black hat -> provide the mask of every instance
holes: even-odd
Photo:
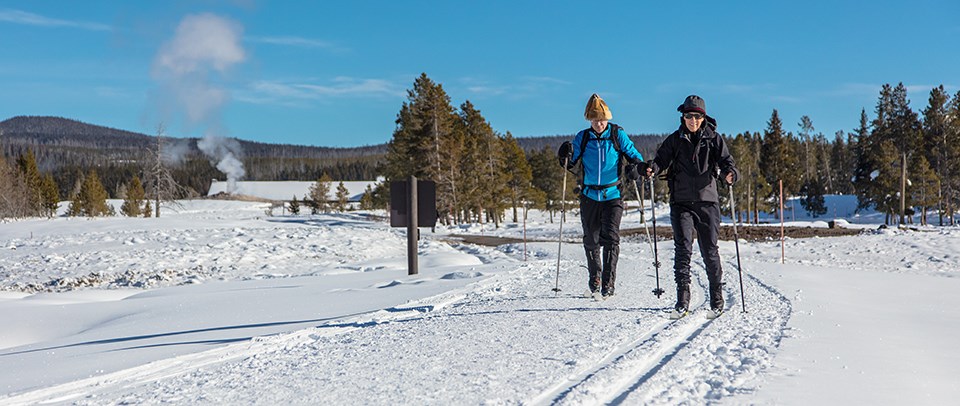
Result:
[[[677,109],[679,112],[684,113],[693,111],[706,115],[705,107],[705,101],[700,97],[696,95],[687,96],[683,103]]]

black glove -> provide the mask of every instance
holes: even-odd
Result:
[[[562,166],[566,165],[569,166],[573,158],[573,147],[570,141],[566,141],[559,146],[558,152],[558,156],[559,164]]]
[[[641,178],[646,176],[646,173],[648,165],[642,161],[636,161],[635,163],[629,164],[626,168],[626,176],[628,180],[635,181]]]
[[[727,185],[733,185],[733,184],[736,180],[736,174],[732,171],[727,171],[722,173],[721,172],[720,179]]]

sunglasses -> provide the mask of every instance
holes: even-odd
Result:
[[[703,119],[704,115],[697,113],[684,113],[682,118],[689,119],[694,119],[698,120]]]

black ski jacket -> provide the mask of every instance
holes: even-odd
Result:
[[[716,120],[706,115],[706,120],[697,133],[690,133],[682,123],[679,129],[666,138],[657,150],[655,159],[649,163],[655,174],[666,170],[671,202],[719,202],[716,180],[721,179],[728,173],[734,173],[734,183],[740,178],[734,161],[722,137],[715,132]]]

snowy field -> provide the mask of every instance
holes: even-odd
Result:
[[[586,273],[577,212],[568,213],[560,255],[559,293],[552,292],[558,277],[557,225],[545,213],[531,212],[527,225],[527,257],[521,243],[489,247],[462,244],[452,233],[523,238],[522,224],[474,225],[422,230],[419,276],[406,275],[405,229],[391,229],[378,212],[293,217],[268,214],[264,204],[210,200],[189,201],[155,219],[124,218],[25,220],[0,224],[0,404],[537,404],[949,404],[960,395],[960,349],[960,227],[876,230],[882,215],[853,213],[849,197],[830,197],[830,217],[788,216],[792,224],[826,227],[826,220],[840,218],[864,231],[858,236],[786,240],[786,263],[780,264],[781,242],[739,242],[746,302],[741,301],[734,242],[720,242],[725,272],[727,312],[715,321],[705,318],[706,277],[699,257],[694,255],[693,315],[675,322],[666,317],[675,299],[671,241],[660,241],[660,284],[668,293],[659,299],[650,292],[656,286],[650,242],[639,236],[623,240],[616,296],[604,302],[584,298]],[[623,228],[642,227],[635,201],[624,217]],[[658,227],[669,226],[668,205],[657,206]]]

